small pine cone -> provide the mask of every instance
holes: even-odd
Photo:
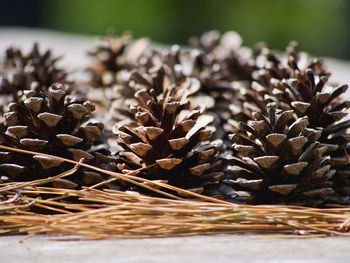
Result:
[[[194,47],[198,47],[204,51],[206,55],[202,57],[204,63],[208,63],[213,64],[220,68],[221,79],[226,81],[243,80],[251,80],[251,75],[254,70],[256,70],[255,63],[252,50],[241,46],[242,40],[240,36],[235,32],[231,31],[227,32],[221,36],[219,32],[215,31],[210,31],[203,34],[199,40],[194,38],[190,39],[190,45]]]
[[[326,69],[324,64],[322,60],[313,58],[306,53],[300,52],[297,42],[291,42],[286,49],[286,55],[276,53],[263,46],[258,47],[255,51],[255,62],[256,70],[252,74],[252,78],[257,81],[264,86],[269,87],[272,79],[276,79],[280,80],[292,78],[296,78],[297,75],[304,74],[308,70],[312,70],[316,75],[329,77],[330,73]]]
[[[293,111],[277,111],[275,103],[269,103],[267,108],[268,113],[267,117],[259,113],[255,114],[256,120],[246,123],[240,123],[240,133],[236,133],[231,136],[234,142],[233,150],[237,152],[237,157],[229,158],[230,165],[227,170],[228,176],[225,181],[232,186],[235,191],[231,196],[236,200],[256,204],[288,204],[314,206],[320,206],[331,197],[334,192],[331,187],[332,183],[331,178],[335,172],[328,163],[330,156],[323,156],[327,148],[322,146],[317,140],[321,134],[320,130],[308,128],[308,122],[307,117],[295,118]]]
[[[15,47],[11,47],[6,50],[5,53],[4,64],[9,68],[23,68],[31,62],[33,61],[47,65],[51,64],[52,65],[56,63],[60,58],[58,57],[54,58],[51,56],[51,52],[50,50],[46,50],[43,54],[40,52],[38,43],[34,43],[32,48],[29,52],[25,54],[19,49]]]
[[[124,70],[128,70],[136,66],[139,58],[147,47],[149,43],[148,39],[144,38],[139,39],[134,42],[133,37],[129,34],[125,34],[120,37],[116,37],[113,35],[109,35],[103,39],[103,42],[93,50],[87,53],[96,60],[96,63],[92,65],[87,69],[91,74],[90,84],[94,87],[98,88],[101,87],[110,87],[116,84],[119,84],[118,77],[118,73]]]
[[[35,94],[35,92],[31,91],[26,92],[27,99],[17,103],[12,103],[9,107],[10,111],[4,114],[5,123],[0,131],[0,143],[15,148],[29,150],[71,159],[78,161],[82,158],[89,163],[99,165],[103,158],[95,159],[99,152],[92,149],[95,140],[102,134],[103,128],[103,123],[87,123],[91,114],[94,109],[94,105],[90,102],[83,99],[77,99],[75,100],[67,95],[65,86],[59,84],[55,84],[50,87],[46,93]],[[28,181],[45,178],[56,175],[71,168],[72,166],[59,160],[38,155],[33,156],[14,152],[6,152],[2,151],[0,155],[0,168],[3,178],[5,175],[7,181]],[[59,179],[53,182],[53,186],[58,187],[75,188],[87,182],[97,181],[97,178],[103,179],[102,176],[95,175],[95,180],[92,179],[93,174],[85,169],[83,172],[77,173],[63,179]]]
[[[24,55],[21,50],[14,47],[7,49],[3,62],[0,68],[0,113],[2,114],[7,111],[6,106],[12,102],[18,102],[24,90],[35,90],[36,92],[45,91],[54,83],[58,82],[63,83],[70,83],[67,79],[67,73],[56,66],[56,62],[61,58],[57,57],[52,57],[50,49],[42,53],[39,50],[38,44],[36,42],[33,46],[30,52]]]
[[[30,89],[34,81],[36,88],[43,90],[47,90],[52,84],[57,82],[64,83],[68,83],[67,77],[67,73],[56,66],[57,61],[61,59],[60,57],[52,57],[51,50],[47,50],[43,53],[39,52],[39,47],[36,42],[29,53],[25,55],[19,49],[12,47],[7,49],[4,64],[9,70],[3,74],[6,80],[0,84],[0,93],[4,94],[15,94],[17,91]]]
[[[184,49],[177,45],[173,45],[169,48],[163,48],[151,49],[146,52],[142,56],[139,61],[138,70],[139,73],[147,73],[151,68],[167,67],[167,72],[173,83],[177,83],[188,77],[194,77],[200,80],[203,86],[209,79],[215,79],[214,73],[214,69],[203,64],[202,58],[204,55],[204,53],[196,49]]]
[[[118,136],[120,145],[126,150],[120,154],[119,169],[125,172],[131,171],[144,166],[156,165],[137,174],[140,176],[152,180],[165,180],[171,185],[200,193],[219,196],[218,187],[223,176],[222,167],[222,162],[219,158],[222,143],[220,140],[214,141],[209,140],[212,133],[212,127],[206,127],[212,120],[211,116],[201,115],[201,110],[190,110],[186,92],[182,94],[174,87],[171,86],[157,97],[154,90],[140,90],[135,95],[139,106],[133,109],[136,121],[131,120],[120,123],[115,132]]]

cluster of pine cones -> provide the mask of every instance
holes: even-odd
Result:
[[[162,181],[176,187],[238,203],[259,204],[289,204],[321,207],[330,204],[350,204],[350,168],[348,155],[350,135],[348,111],[350,102],[341,98],[347,87],[328,82],[330,74],[321,61],[299,51],[296,43],[291,43],[284,54],[272,51],[262,45],[251,48],[243,47],[241,38],[236,32],[228,32],[222,35],[212,30],[197,38],[190,38],[188,47],[158,47],[145,38],[133,39],[131,35],[125,34],[119,37],[108,35],[89,55],[93,62],[85,69],[89,76],[89,83],[80,83],[56,65],[59,58],[53,56],[49,50],[42,54],[36,44],[28,54],[12,46],[6,51],[0,63],[0,144],[58,156],[84,162],[107,170],[128,173],[151,180]],[[59,160],[37,155],[33,156],[15,152],[0,151],[0,182],[27,181],[50,177],[67,170],[73,166]],[[108,176],[81,167],[75,174],[53,181],[51,187],[76,188],[98,184],[109,188],[152,195],[152,191],[118,180],[103,185]],[[171,192],[180,195],[184,193]]]

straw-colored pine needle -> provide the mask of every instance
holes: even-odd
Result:
[[[115,173],[85,164],[53,156],[49,156],[75,164],[74,168],[64,173],[50,178],[28,182],[17,182],[0,184],[0,234],[4,235],[13,234],[26,234],[30,236],[40,234],[73,236],[81,238],[98,239],[115,237],[124,238],[155,237],[184,236],[202,234],[240,233],[248,233],[268,234],[274,237],[290,237],[350,236],[350,207],[341,207],[322,209],[292,206],[267,205],[263,206],[241,205],[233,204],[177,188],[161,182],[146,180],[130,174]],[[110,190],[99,190],[94,187],[86,187],[79,190],[50,188],[41,186],[57,178],[68,176],[75,172],[80,165],[101,172],[108,174],[119,180],[125,180],[164,195],[164,199],[146,196],[133,192],[125,192]],[[159,189],[169,189],[191,197],[185,200]],[[1,149],[16,151],[28,154],[44,154],[16,149],[0,145]],[[68,202],[74,198],[75,202]]]

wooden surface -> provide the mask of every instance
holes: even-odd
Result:
[[[4,263],[41,262],[49,263],[53,262],[76,263],[103,263],[115,262],[132,263],[156,263],[160,262],[173,263],[184,263],[188,262],[213,263],[221,262],[226,263],[255,262],[288,263],[296,262],[319,263],[332,262],[343,263],[350,262],[350,239],[338,237],[330,238],[296,239],[263,239],[248,235],[217,235],[215,236],[201,236],[174,238],[134,239],[123,240],[117,239],[94,241],[55,241],[43,236],[39,236],[20,242],[23,236],[0,237],[0,262]]]

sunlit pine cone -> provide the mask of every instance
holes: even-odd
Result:
[[[121,161],[117,167],[124,172],[132,171],[145,166],[156,165],[148,169],[141,171],[136,175],[152,180],[163,180],[174,186],[199,193],[221,197],[219,189],[221,179],[224,175],[222,171],[222,162],[219,158],[222,142],[218,140],[214,141],[209,140],[214,128],[207,126],[213,119],[209,116],[201,114],[201,110],[189,110],[189,103],[186,92],[181,94],[175,87],[169,87],[157,96],[155,90],[148,90],[144,89],[137,92],[135,96],[139,105],[132,110],[136,120],[125,121],[119,124],[115,132],[118,136],[120,145],[126,150],[120,154]]]

